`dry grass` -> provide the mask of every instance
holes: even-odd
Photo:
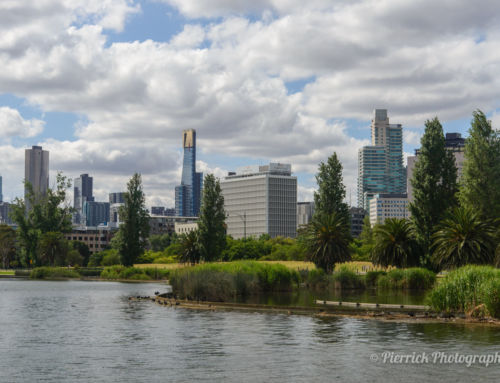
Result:
[[[285,266],[290,269],[297,270],[311,270],[316,268],[314,264],[312,262],[294,261],[258,261],[261,262],[271,264],[281,264]]]
[[[153,264],[134,264],[134,267],[139,268],[150,268],[165,269],[172,270],[180,268],[183,268],[189,266],[186,264],[177,263],[165,264],[157,264],[151,263]]]
[[[378,266],[373,265],[373,263],[365,261],[351,261],[353,262],[348,262],[340,264],[336,264],[335,268],[336,272],[340,267],[345,266],[352,271],[359,273],[370,271],[387,271],[393,268],[394,267],[385,268]]]

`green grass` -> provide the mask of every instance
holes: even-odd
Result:
[[[240,296],[248,296],[270,291],[290,291],[300,280],[298,271],[289,268],[281,264],[250,261],[238,261],[229,263],[212,263],[199,265],[192,267],[173,270],[170,279],[174,293],[183,298],[195,300],[224,301],[232,300]]]
[[[99,276],[103,279],[116,280],[163,280],[167,279],[171,271],[167,269],[151,268],[147,268],[127,267],[120,265],[114,265],[116,266],[105,267]]]
[[[31,279],[59,279],[76,278],[80,278],[80,275],[74,270],[66,268],[58,267],[39,267],[32,270],[31,269],[30,276]]]
[[[450,272],[433,288],[428,297],[428,303],[432,306],[434,310],[444,312],[460,312],[471,313],[477,307],[481,305],[485,305],[488,314],[500,319],[500,270],[494,268],[490,266],[476,266],[468,265]]]
[[[13,270],[0,270],[0,275],[15,275],[15,271]]]
[[[399,289],[422,290],[430,289],[434,284],[436,280],[436,274],[426,269],[420,268],[410,268],[406,269],[395,269],[391,270],[386,274],[380,274],[376,280],[377,287],[380,289]]]
[[[333,280],[335,288],[348,289],[361,289],[365,288],[365,278],[362,276],[357,274],[349,267],[344,265],[336,269],[336,271],[332,275]]]

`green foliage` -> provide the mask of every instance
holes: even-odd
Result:
[[[204,178],[203,189],[203,194],[200,213],[198,238],[199,244],[199,250],[202,258],[207,261],[219,260],[226,244],[225,212],[224,209],[224,198],[221,191],[220,182],[213,174],[209,174]]]
[[[315,215],[326,215],[328,216],[335,213],[343,219],[348,226],[350,223],[350,218],[348,205],[344,201],[346,193],[342,175],[342,165],[338,158],[336,153],[334,152],[328,159],[326,163],[320,162],[319,169],[316,178],[318,186],[318,191],[314,193],[315,209]]]
[[[82,265],[83,261],[83,258],[77,250],[73,249],[70,248],[66,255],[66,258],[65,263],[69,266],[74,266],[74,267]]]
[[[175,233],[171,234],[165,234],[151,235],[149,238],[149,242],[152,250],[156,252],[160,252],[166,250],[171,244],[176,242],[177,240],[177,236]],[[147,262],[139,262],[138,260],[138,263],[149,263]]]
[[[10,218],[18,225],[18,234],[19,242],[25,258],[24,262],[27,266],[34,265],[40,265],[44,263],[38,256],[39,244],[40,237],[44,234],[50,232],[56,232],[63,233],[71,231],[71,218],[72,210],[69,206],[65,205],[66,195],[66,190],[71,187],[71,182],[59,172],[56,179],[56,189],[49,188],[44,196],[34,193],[32,186],[29,182],[25,182],[26,199],[16,198],[11,206]]]
[[[165,269],[151,268],[143,268],[127,267],[120,265],[105,267],[101,274],[101,279],[118,280],[163,280],[168,278],[170,271]]]
[[[156,251],[147,250],[149,251],[146,251],[136,259],[136,263],[141,264],[155,263],[154,262],[155,258],[159,257],[163,255],[163,253],[159,251],[155,252]]]
[[[74,270],[66,268],[52,267],[37,267],[32,270],[30,274],[30,279],[48,279],[71,278],[78,278],[81,276]]]
[[[289,291],[299,280],[299,275],[297,271],[291,270],[282,265],[262,263],[251,261],[240,261],[224,264],[205,264],[173,271],[169,280],[175,293],[184,298],[195,300],[224,301],[235,299],[235,297],[252,295],[268,291]]]
[[[500,216],[500,132],[493,129],[491,123],[482,111],[478,110],[473,113],[473,118],[469,132],[469,136],[466,141],[465,152],[465,158],[459,196],[460,201],[462,205],[477,213],[481,220],[496,219]]]
[[[306,226],[301,233],[306,249],[308,259],[314,263],[318,267],[329,273],[333,270],[336,263],[342,263],[350,260],[350,251],[349,246],[351,238],[349,224],[342,215],[333,212],[330,216],[321,214],[315,215],[311,223]]]
[[[78,251],[78,252],[82,258],[82,260],[79,264],[83,266],[87,266],[89,261],[90,255],[90,250],[88,246],[84,242],[78,241],[70,241],[70,248],[71,248]]]
[[[444,269],[458,267],[468,264],[493,264],[495,257],[495,247],[496,243],[495,232],[495,228],[489,221],[481,221],[478,212],[473,211],[469,208],[457,207],[442,221],[433,237],[433,260],[439,267]]]
[[[102,258],[103,260],[104,255],[106,255],[107,249],[106,251],[100,252],[95,253],[90,255],[88,265],[86,266],[91,267],[96,267],[101,266]]]
[[[421,140],[421,148],[416,163],[411,183],[413,188],[414,201],[409,206],[417,239],[421,245],[427,262],[429,258],[429,249],[431,245],[431,236],[436,226],[442,219],[446,211],[456,205],[457,181],[457,170],[453,153],[445,148],[445,140],[442,127],[438,118],[425,122],[425,132]]]
[[[180,253],[178,258],[180,263],[189,263],[193,265],[200,262],[201,258],[201,254],[199,238],[199,234],[198,230],[194,230],[190,232],[185,234],[180,237]]]
[[[116,250],[114,249],[110,249],[112,250],[107,250],[102,253],[104,253],[101,261],[101,265],[104,266],[108,266],[119,265],[121,262],[120,256]]]
[[[146,247],[150,229],[149,222],[149,214],[145,204],[145,197],[142,187],[141,174],[135,173],[128,183],[126,192],[124,198],[124,205],[120,210],[120,216],[124,223],[119,227],[120,239],[118,246],[119,252],[121,259],[121,263],[126,266],[132,266],[140,255],[142,255]]]
[[[103,270],[103,268],[97,267],[81,267],[83,268],[78,268],[77,272],[82,276],[89,277],[100,277],[101,273]]]
[[[385,274],[381,274],[376,280],[377,287],[380,289],[400,289],[423,290],[430,289],[434,284],[436,280],[436,274],[429,270],[422,268],[409,268],[407,269],[394,269]]]
[[[339,287],[342,289],[363,289],[365,286],[364,279],[359,275],[346,266],[341,266],[338,270],[333,273],[333,281],[336,282],[335,287]]]
[[[492,309],[491,315],[498,315],[496,302],[499,295],[495,296],[495,292],[498,287],[498,282],[500,279],[500,270],[494,268],[490,266],[476,266],[468,265],[452,271],[446,275],[440,283],[436,285],[429,295],[428,300],[433,309],[437,311],[452,312],[469,312],[481,304],[490,304],[488,310]]]
[[[40,260],[43,264],[47,264],[51,266],[55,266],[57,265],[61,266],[66,264],[66,259],[69,249],[68,241],[64,237],[62,233],[58,232],[46,232],[41,235],[39,241],[39,247],[38,251]]]
[[[327,287],[329,283],[328,276],[323,269],[312,269],[305,272],[305,275],[301,279],[303,280],[307,287],[315,289],[323,289]]]
[[[377,281],[379,277],[387,275],[388,274],[384,271],[368,271],[365,275],[365,282],[367,287],[376,287],[377,285]]]
[[[496,278],[488,280],[481,284],[480,291],[481,300],[485,304],[488,311],[491,316],[496,318],[500,318],[500,276]]]
[[[180,242],[182,240],[179,238],[177,238],[175,243],[173,243],[165,250],[165,254],[169,257],[179,257],[182,251],[182,246]]]
[[[9,226],[5,224],[0,224],[0,256],[2,260],[3,269],[6,269],[10,267],[10,262],[15,259],[16,251],[16,232]]]
[[[417,266],[419,262],[421,251],[411,224],[407,219],[389,218],[381,225],[375,225],[374,232],[375,243],[372,249],[372,262],[376,265],[380,265],[384,267],[393,266],[401,268],[412,266]]]

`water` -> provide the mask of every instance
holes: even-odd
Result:
[[[196,382],[396,382],[400,381],[455,382],[500,381],[500,364],[488,366],[475,364],[468,368],[462,364],[385,364],[371,361],[371,354],[379,356],[385,351],[401,354],[442,351],[449,353],[484,354],[500,352],[500,329],[491,327],[438,324],[394,323],[346,318],[326,319],[305,316],[227,311],[215,312],[163,307],[146,301],[130,302],[127,298],[131,295],[151,295],[156,290],[162,290],[163,286],[154,284],[129,284],[105,282],[57,282],[0,280],[0,382]]]

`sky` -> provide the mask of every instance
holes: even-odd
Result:
[[[2,0],[0,4],[0,173],[3,177],[3,200],[10,201],[23,194],[24,150],[38,144],[50,151],[51,185],[58,170],[72,179],[85,172],[94,177],[94,193],[97,201],[106,201],[109,192],[123,191],[133,172],[141,172],[148,205],[174,207],[174,187],[180,183],[182,155],[182,129],[197,129],[197,169],[221,177],[240,166],[273,162],[291,163],[299,181],[298,200],[311,200],[316,187],[315,176],[319,164],[336,151],[343,164],[348,203],[356,204],[357,150],[370,142],[370,121],[375,108],[388,109],[390,121],[404,126],[404,155],[409,155],[418,147],[426,120],[438,116],[446,132],[459,132],[466,136],[473,110],[480,109],[492,119],[494,128],[500,128],[500,11],[497,0],[307,0]]]

